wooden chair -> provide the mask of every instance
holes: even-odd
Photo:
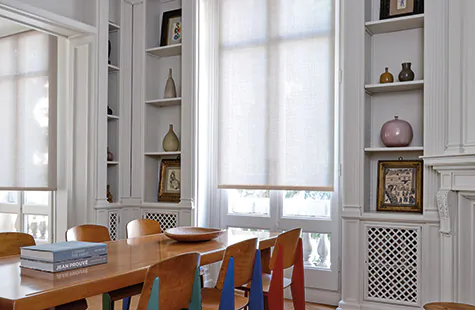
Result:
[[[215,288],[203,288],[202,293],[202,309],[205,310],[219,309],[221,296],[225,281],[227,268],[231,257],[234,259],[234,287],[239,287],[249,283],[252,279],[253,268],[255,260],[258,238],[254,238],[252,239],[246,240],[227,247],[220,270]],[[235,295],[234,297],[235,309],[242,309],[246,307],[249,301],[248,298],[240,295]]]
[[[30,235],[25,233],[15,232],[5,232],[0,234],[0,257],[15,255],[20,255],[20,248],[26,246],[32,246],[36,245],[34,238]],[[55,307],[54,309],[59,310],[84,310],[88,308],[87,301],[84,299]]]
[[[151,297],[153,285],[157,276],[159,279],[159,290],[158,302],[160,310],[174,310],[187,309],[190,307],[197,268],[200,263],[200,253],[186,253],[163,261],[149,267],[145,279],[143,287],[138,304],[137,310],[146,310]]]
[[[126,228],[127,234],[127,238],[132,238],[149,235],[154,234],[158,234],[162,233],[161,225],[158,221],[147,219],[137,219],[128,223]]]
[[[466,304],[455,303],[443,302],[433,302],[435,303],[431,303],[424,305],[424,309],[429,310],[475,310],[475,306]]]
[[[272,271],[275,267],[277,259],[277,255],[279,251],[276,249],[282,248],[282,261],[284,270],[289,268],[294,265],[295,257],[301,234],[302,231],[301,228],[297,228],[281,233],[277,238],[271,258],[267,269]],[[267,273],[263,273],[262,277],[263,285],[263,289],[266,308],[268,304],[268,294],[270,289],[270,285],[272,280],[272,275]],[[292,280],[284,277],[283,280],[283,287],[284,289],[292,285]],[[250,282],[238,288],[246,291],[246,296],[250,288]]]
[[[106,242],[111,241],[110,235],[107,227],[99,225],[88,224],[84,225],[80,225],[69,229],[66,233],[66,241],[72,241],[97,242]],[[140,294],[142,290],[142,284],[139,284],[130,286],[103,294],[103,309],[113,310],[115,301],[124,299],[123,309],[129,309],[130,305],[130,297]]]

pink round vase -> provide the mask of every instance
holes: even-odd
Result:
[[[398,116],[395,116],[394,119],[387,122],[382,126],[381,131],[381,139],[384,145],[388,147],[403,147],[408,146],[411,142],[413,138],[413,131],[411,125],[406,121],[398,119]]]

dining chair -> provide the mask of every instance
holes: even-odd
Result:
[[[289,230],[278,235],[271,258],[270,258],[268,269],[273,272],[271,274],[263,273],[262,276],[265,308],[267,309],[268,305],[269,293],[273,276],[278,258],[280,252],[281,254],[282,266],[280,267],[284,270],[294,266],[296,261],[295,257],[299,250],[299,243],[301,245],[300,237],[302,232],[301,228],[294,228],[296,229]],[[282,290],[292,285],[292,279],[287,278],[282,276]],[[243,290],[247,293],[250,289],[250,284],[248,283],[238,288]],[[296,299],[300,301],[301,297]],[[302,260],[302,267],[303,265],[303,258]]]
[[[242,286],[248,283],[252,280],[253,270],[256,254],[258,240],[257,238],[253,238],[228,246],[226,249],[221,267],[216,284],[214,288],[202,288],[202,309],[205,310],[219,309],[225,283],[228,271],[228,264],[233,260],[234,266],[234,283],[232,287],[233,293],[235,288]],[[243,309],[248,305],[249,297],[236,294],[234,294],[234,309]]]
[[[149,267],[147,271],[141,294],[138,303],[137,310],[146,310],[150,304],[152,309],[169,310],[191,309],[190,305],[192,302],[193,293],[199,293],[199,285],[196,287],[197,277],[197,272],[200,262],[200,254],[195,252],[193,253],[188,253],[176,256],[160,262]]]
[[[126,227],[127,238],[132,238],[149,235],[154,234],[158,234],[162,233],[161,224],[157,221],[149,219],[136,219],[128,223]]]
[[[475,306],[471,305],[458,303],[444,302],[435,302],[427,304],[422,307],[427,310],[475,310]]]
[[[32,236],[28,234],[19,232],[4,232],[0,234],[0,257],[15,255],[19,255],[21,252],[20,248],[27,246],[35,246],[36,242]],[[53,309],[60,310],[83,310],[87,309],[88,305],[86,299],[82,299],[77,301],[57,306]]]
[[[100,242],[105,242],[112,241],[107,227],[99,225],[89,224],[81,225],[69,229],[66,233],[66,241]],[[130,297],[140,294],[142,290],[142,283],[109,292],[103,294],[103,310],[113,310],[116,301],[123,300],[122,310],[128,310],[130,307]]]

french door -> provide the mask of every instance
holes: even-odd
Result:
[[[53,193],[46,191],[0,191],[0,232],[22,232],[27,233],[33,236],[37,244],[44,243],[48,243],[52,241],[51,227],[52,219],[51,214],[53,203]]]
[[[222,190],[221,195],[222,207],[221,220],[221,226],[229,229],[231,234],[237,234],[244,230],[254,230],[285,231],[297,227],[302,228],[303,251],[305,271],[305,285],[310,288],[337,291],[339,282],[339,248],[338,196],[338,192],[284,191],[237,190]]]

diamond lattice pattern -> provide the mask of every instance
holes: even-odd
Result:
[[[118,236],[118,230],[119,218],[118,213],[114,212],[110,212],[109,215],[109,231],[111,239],[112,240],[117,240]]]
[[[419,229],[402,228],[368,227],[367,234],[368,241],[367,266],[368,288],[367,286],[368,299],[374,299],[397,303],[414,304],[418,304],[418,271],[420,255],[419,250]]]
[[[167,229],[176,227],[177,225],[177,214],[161,213],[150,212],[146,212],[143,217],[146,219],[149,219],[154,220],[159,222],[163,231],[167,230]]]

